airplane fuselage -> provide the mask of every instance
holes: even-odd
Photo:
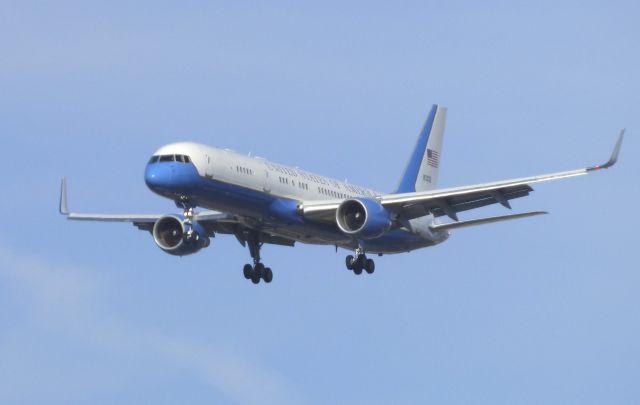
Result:
[[[247,156],[199,144],[186,142],[166,145],[155,152],[145,171],[146,184],[152,191],[177,203],[219,211],[236,215],[247,227],[304,243],[340,246],[345,249],[366,248],[367,252],[384,254],[405,252],[437,244],[447,239],[449,233],[432,231],[428,226],[434,221],[431,215],[408,221],[410,226],[394,229],[377,238],[365,240],[358,240],[344,233],[334,224],[324,224],[305,220],[298,210],[302,202],[335,200],[337,204],[347,199],[360,198],[375,199],[382,194],[367,188],[271,162],[263,158]]]

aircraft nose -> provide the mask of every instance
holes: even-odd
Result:
[[[164,164],[160,163],[153,163],[147,165],[145,172],[145,181],[148,187],[153,190],[162,189],[166,189],[170,187],[172,183],[172,171],[169,165]]]

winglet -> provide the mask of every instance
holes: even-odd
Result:
[[[616,164],[623,140],[624,139],[625,129],[622,129],[619,136],[610,158],[605,164],[593,166],[586,169],[590,171],[609,168]]]
[[[68,216],[69,213],[67,203],[67,191],[66,178],[62,178],[61,183],[59,210],[60,214],[67,216]]]

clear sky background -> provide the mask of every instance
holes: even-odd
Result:
[[[6,1],[0,3],[0,138],[2,185],[0,240],[0,404],[208,403],[231,404],[636,404],[640,402],[640,277],[638,259],[640,64],[640,8],[636,1],[444,2],[232,2]],[[620,127],[629,130],[618,167],[604,173],[536,186],[530,197],[512,202],[516,212],[542,208],[552,215],[457,231],[443,246],[378,259],[376,274],[357,277],[343,268],[345,252],[326,247],[265,247],[262,257],[275,271],[273,284],[253,286],[240,271],[250,256],[233,237],[217,237],[210,248],[190,257],[174,258],[156,248],[150,236],[127,224],[71,223],[57,214],[60,177],[68,176],[70,208],[79,211],[150,213],[176,212],[174,206],[145,189],[143,167],[154,149],[172,141],[191,140],[249,153],[389,192],[395,187],[431,104],[449,106],[439,185],[454,186],[582,167],[607,160]],[[462,214],[464,219],[505,212],[500,206]]]

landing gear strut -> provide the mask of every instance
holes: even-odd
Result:
[[[364,269],[368,274],[372,274],[375,270],[375,263],[372,259],[368,259],[365,254],[363,248],[358,248],[355,253],[355,257],[352,255],[348,255],[345,262],[347,269],[353,271],[356,275],[360,275]]]
[[[250,279],[254,284],[258,284],[262,278],[267,283],[271,282],[273,278],[273,274],[272,270],[261,263],[260,255],[260,251],[262,244],[259,239],[259,236],[257,232],[250,232],[247,237],[247,242],[251,256],[253,260],[253,266],[250,264],[245,264],[243,270],[243,274],[246,279]]]

